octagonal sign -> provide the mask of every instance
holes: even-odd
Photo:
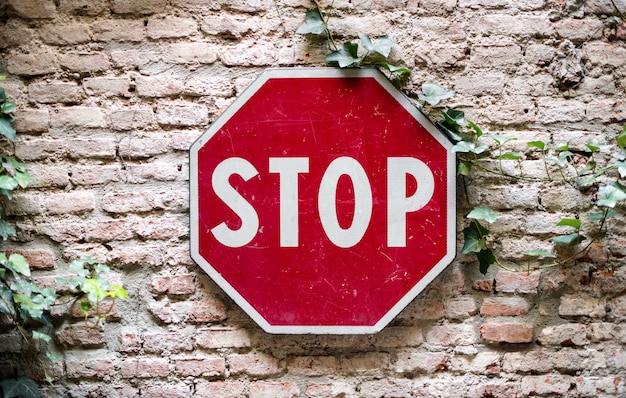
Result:
[[[192,257],[232,299],[266,331],[272,333],[372,333],[381,330],[451,262],[455,254],[455,159],[450,142],[376,69],[291,68],[265,70],[190,147],[191,251]]]

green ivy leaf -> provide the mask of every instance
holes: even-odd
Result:
[[[556,151],[568,151],[569,149],[569,142],[562,142],[560,143],[551,148]]]
[[[518,139],[516,138],[507,137],[495,134],[489,134],[484,136],[492,139],[498,143],[501,146],[506,143],[513,140],[514,140]]]
[[[5,175],[0,175],[0,189],[7,190],[13,190],[19,185],[17,181],[12,177],[8,175],[4,174]]]
[[[342,45],[342,48],[327,55],[325,59],[327,63],[337,63],[341,69],[350,66],[358,66],[361,60],[358,56],[358,44],[350,42],[347,42]]]
[[[52,340],[51,336],[45,333],[42,333],[35,330],[33,330],[32,333],[32,338],[35,340],[42,340],[48,343],[52,341]]]
[[[471,174],[471,163],[460,161],[457,167],[457,175],[470,176]]]
[[[626,148],[626,125],[622,130],[621,132],[616,138],[617,143],[620,148]]]
[[[477,206],[465,217],[467,218],[481,220],[483,220],[491,224],[499,218],[499,215],[491,209],[487,207],[481,206]]]
[[[491,248],[486,248],[475,254],[479,262],[479,268],[480,272],[484,275],[488,272],[488,269],[490,265],[496,262],[496,258]]]
[[[432,106],[436,106],[440,102],[446,99],[448,99],[454,96],[455,92],[447,89],[437,84],[433,83],[424,83],[422,86],[422,94],[418,94],[419,99],[428,103]]]
[[[597,205],[607,207],[614,208],[618,202],[626,200],[626,193],[620,184],[616,183],[608,186],[603,186],[599,188],[599,192],[601,199],[597,200]]]
[[[376,52],[384,57],[388,57],[392,49],[396,44],[394,40],[386,35],[380,36],[376,40],[372,41],[368,35],[364,34],[358,34],[362,45],[365,50],[370,51]]]
[[[14,179],[21,188],[26,188],[29,184],[33,182],[33,179],[28,174],[23,172],[17,171],[14,176]]]
[[[411,69],[404,67],[392,65],[384,62],[376,64],[379,66],[387,70],[392,73],[407,74],[408,74],[412,73]]]
[[[574,234],[563,235],[557,236],[553,238],[553,242],[556,244],[560,244],[572,246],[580,243],[585,240],[587,238],[583,236],[578,233],[572,233]]]
[[[458,152],[463,153],[470,153],[480,154],[484,152],[489,148],[485,145],[480,145],[476,146],[476,144],[471,142],[461,141],[453,146],[452,151],[456,153]]]
[[[435,125],[449,137],[452,141],[457,142],[461,141],[464,139],[459,135],[453,131],[444,124],[440,122],[436,122]]]
[[[527,255],[535,257],[541,257],[556,258],[555,254],[549,251],[541,249],[534,249],[536,250],[531,250],[526,252]]]
[[[11,141],[14,142],[16,138],[16,131],[12,128],[10,119],[2,118],[0,118],[0,135],[4,136],[5,137]]]
[[[80,302],[80,308],[84,315],[87,316],[89,312],[92,308],[92,304],[88,301],[85,300]]]
[[[480,127],[473,122],[468,120],[467,123],[475,132],[477,136],[477,137],[481,137],[483,134],[483,132]]]
[[[0,285],[0,313],[4,313],[13,317],[16,315],[16,311],[13,299],[13,293],[10,289],[6,288],[2,285]]]
[[[489,233],[489,230],[476,221],[472,221],[463,231],[464,237],[464,245],[462,249],[462,253],[465,254],[473,252],[477,253],[486,248],[486,237]]]
[[[318,9],[307,11],[305,17],[305,23],[299,27],[296,31],[296,33],[301,34],[312,34],[321,35],[326,31],[327,27],[326,23],[324,21]]]
[[[465,119],[465,115],[463,111],[452,108],[448,108],[445,112],[442,112],[447,123],[453,125],[463,126],[464,127],[468,125]]]
[[[6,114],[14,112],[14,111],[16,108],[16,103],[11,101],[4,101],[0,107],[0,112],[2,112]]]
[[[99,302],[107,296],[107,292],[104,288],[102,282],[94,278],[90,278],[85,281],[81,287],[81,290],[88,295],[89,300],[95,302]]]
[[[2,390],[4,398],[42,398],[39,392],[37,383],[30,378],[22,376],[17,378],[12,378],[0,380],[0,386]]]
[[[509,153],[504,153],[499,156],[498,159],[505,160],[519,160],[523,157],[522,156],[520,152],[511,152]]]
[[[558,226],[567,226],[572,227],[577,230],[580,230],[581,224],[581,223],[580,219],[574,218],[563,218],[555,225]]]
[[[606,216],[604,211],[601,212],[589,213],[588,216],[591,221],[600,221],[604,218],[608,218],[615,217],[619,215],[619,213],[611,209],[607,209]]]
[[[8,224],[4,221],[0,219],[0,235],[4,241],[5,240],[9,238],[8,237],[17,235],[16,234],[16,230],[14,226]]]
[[[530,148],[536,148],[542,151],[544,151],[547,145],[547,143],[542,141],[532,141],[527,143],[527,147]]]
[[[595,139],[594,139],[587,143],[585,147],[585,151],[588,152],[594,153],[600,151],[606,150],[610,148],[610,146],[609,145],[601,144]]]
[[[109,296],[114,299],[117,298],[127,298],[128,294],[126,290],[121,286],[114,284],[111,285],[111,289],[108,293],[108,297]]]
[[[15,253],[11,254],[8,260],[11,264],[14,271],[25,276],[29,277],[31,274],[29,265],[24,256],[19,254]]]

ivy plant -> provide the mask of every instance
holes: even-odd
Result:
[[[457,174],[462,178],[471,182],[477,171],[492,174],[510,180],[550,184],[568,184],[586,193],[592,209],[584,218],[582,214],[563,218],[555,225],[568,229],[566,233],[554,236],[552,242],[556,250],[534,249],[525,253],[528,258],[543,262],[534,268],[563,265],[579,258],[590,246],[605,234],[608,220],[618,214],[615,210],[626,198],[626,126],[616,137],[614,143],[601,144],[593,140],[587,143],[583,150],[572,150],[569,143],[555,143],[540,141],[530,141],[525,152],[507,150],[507,144],[517,138],[485,133],[476,123],[466,118],[463,110],[440,105],[445,101],[455,96],[455,92],[435,83],[428,82],[421,85],[421,93],[417,95],[418,107],[454,143],[453,150],[457,155]],[[367,34],[359,34],[359,40],[363,50],[359,50],[358,41],[348,41],[338,47],[328,27],[328,14],[324,13],[318,1],[314,0],[315,9],[307,11],[304,22],[296,33],[314,35],[328,39],[331,52],[325,58],[329,65],[344,68],[375,66],[390,73],[390,79],[400,87],[412,71],[388,63],[388,58],[396,42],[385,34],[373,40]],[[493,265],[506,269],[510,269],[499,260],[493,246],[494,239],[489,226],[501,216],[488,207],[477,203],[466,216],[469,222],[463,230],[464,242],[461,253],[474,255],[483,274]],[[545,177],[541,178],[524,175],[523,162],[540,158],[545,168]],[[560,247],[574,248],[574,253],[563,257],[557,256]],[[517,166],[513,172],[504,167],[505,162],[512,162]],[[583,236],[583,230],[591,232],[591,237]]]
[[[59,296],[54,288],[39,286],[32,277],[29,264],[23,254],[0,252],[0,312],[17,331],[30,349],[38,350],[41,342],[50,343],[53,339],[50,333],[44,330],[53,328],[50,313],[51,307],[58,302]],[[110,270],[106,265],[98,264],[87,256],[71,263],[68,270],[74,275],[68,280],[59,278],[59,282],[75,292],[76,299],[80,301],[80,307],[87,318],[93,311],[98,322],[102,316],[99,306],[106,299],[127,298],[127,293],[123,287],[110,283],[107,279]],[[28,173],[25,165],[7,154],[1,154],[0,159],[0,192],[6,200],[13,200],[13,191],[26,187],[33,182]],[[11,151],[16,139],[16,132],[12,125],[16,104],[7,99],[4,88],[0,87],[0,136]],[[21,376],[16,378],[8,378],[0,381],[0,388],[4,397],[39,397],[39,393],[35,382],[27,377]],[[5,240],[16,236],[16,229],[3,218],[2,208],[0,206],[0,237]],[[44,371],[46,380],[52,381],[44,363],[38,362]],[[56,360],[53,354],[44,350],[46,357],[52,361]],[[4,76],[0,76],[0,81],[5,80]]]

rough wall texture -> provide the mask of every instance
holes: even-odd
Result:
[[[311,3],[303,0],[10,0],[0,6],[0,73],[9,75],[3,86],[19,106],[16,123],[19,136],[15,151],[40,183],[19,194],[6,210],[18,227],[19,238],[4,246],[26,253],[41,282],[53,285],[69,261],[85,253],[110,264],[132,297],[117,304],[104,327],[88,327],[73,308],[56,307],[59,362],[54,367],[57,385],[41,388],[47,397],[421,397],[626,396],[626,270],[625,220],[618,217],[609,236],[583,261],[566,269],[536,271],[528,274],[492,270],[487,276],[480,275],[471,259],[461,256],[389,326],[377,335],[268,335],[257,327],[191,260],[188,253],[188,146],[262,69],[269,66],[323,65],[324,47],[294,33]],[[615,16],[610,0],[336,0],[331,27],[339,38],[388,33],[400,43],[392,56],[415,70],[409,88],[416,92],[423,81],[436,81],[457,91],[455,102],[488,131],[520,137],[520,142],[548,138],[558,141],[595,137],[608,142],[626,121],[626,25]],[[527,248],[545,247],[555,221],[585,205],[579,193],[495,180],[469,186],[469,196],[507,214],[493,228],[503,231],[498,249],[505,260],[526,264],[522,254]],[[0,336],[3,370],[18,365],[19,337],[11,334]],[[33,370],[23,364],[21,371],[31,375]]]

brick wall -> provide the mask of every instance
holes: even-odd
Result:
[[[59,362],[53,366],[56,385],[41,387],[46,397],[421,397],[626,396],[626,357],[626,237],[624,216],[615,219],[613,232],[584,259],[565,269],[546,269],[528,274],[493,270],[483,277],[470,257],[461,256],[384,330],[376,335],[268,335],[255,325],[189,258],[188,147],[263,68],[271,66],[323,65],[324,48],[294,33],[311,4],[304,0],[10,0],[0,3],[0,73],[9,75],[3,86],[19,106],[15,124],[19,134],[15,150],[39,183],[19,193],[5,209],[18,228],[19,238],[4,245],[27,255],[40,282],[52,286],[71,260],[85,253],[112,266],[132,297],[114,305],[105,326],[89,327],[71,305],[55,307]],[[400,43],[392,57],[415,70],[408,88],[416,92],[423,81],[435,81],[457,90],[456,104],[487,131],[519,137],[521,142],[547,138],[556,141],[596,137],[608,142],[626,122],[626,25],[615,16],[610,0],[569,1],[521,0],[336,0],[331,27],[339,38],[388,33]],[[524,250],[545,246],[555,220],[586,205],[578,190],[547,190],[542,186],[486,179],[469,187],[469,196],[505,214],[492,228],[501,232],[498,250],[504,260],[525,266]],[[18,360],[19,337],[6,333],[0,337],[0,366],[34,374],[32,368]]]

